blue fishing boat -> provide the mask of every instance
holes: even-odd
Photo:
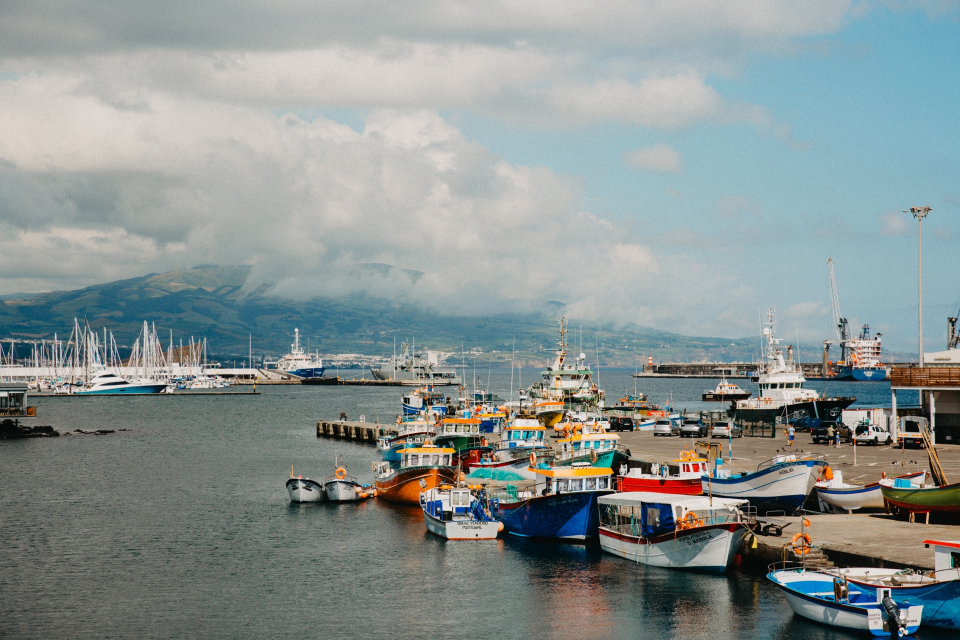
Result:
[[[405,447],[421,445],[436,434],[436,423],[423,420],[402,420],[397,423],[397,434],[378,439],[377,448],[380,452],[383,460],[389,462],[400,462],[400,456],[399,451]]]
[[[878,588],[874,590],[850,589],[848,581],[841,577],[801,568],[771,570],[767,577],[780,588],[795,614],[813,621],[835,627],[868,632],[877,637],[895,637],[915,633],[920,625],[924,606],[908,604],[893,597],[891,588]]]
[[[721,472],[711,476],[704,476],[701,481],[703,493],[723,497],[742,499],[748,500],[760,516],[778,512],[791,515],[800,509],[827,465],[823,455],[781,455],[759,464],[756,472],[736,474],[728,474]]]
[[[578,464],[570,467],[542,468],[530,469],[536,476],[535,486],[522,489],[509,486],[504,490],[492,492],[491,509],[494,516],[502,522],[507,533],[517,536],[535,538],[546,538],[569,541],[585,541],[598,535],[599,523],[598,498],[613,492],[612,469]]]
[[[839,569],[831,572],[847,580],[850,589],[870,593],[879,588],[890,588],[892,598],[899,603],[923,606],[922,625],[952,630],[956,632],[960,631],[960,541],[924,540],[926,548],[933,547],[935,552],[934,572],[926,572],[868,567]]]
[[[440,415],[446,415],[447,411],[447,405],[443,393],[434,389],[433,385],[425,385],[416,388],[408,394],[402,396],[402,410],[404,416],[410,416],[433,412]]]

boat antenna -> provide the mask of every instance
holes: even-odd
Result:
[[[511,373],[510,394],[509,398],[511,402],[513,398],[514,380],[515,354],[516,353],[515,344],[516,340],[514,335],[513,340],[513,344],[511,360]]]

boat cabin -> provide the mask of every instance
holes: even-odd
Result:
[[[2,382],[0,385],[0,417],[27,417],[36,415],[36,407],[27,407],[27,393],[28,385],[24,383],[18,383]]]
[[[692,458],[688,458],[674,459],[673,462],[678,464],[679,470],[678,476],[683,477],[701,477],[709,474],[708,465],[708,460],[696,457]]]
[[[559,440],[560,449],[557,459],[563,460],[595,452],[599,453],[617,449],[620,440],[619,435],[608,433],[580,433]]]
[[[502,430],[501,437],[501,448],[532,447],[544,446],[545,427],[540,424],[536,419],[517,418],[509,425]]]
[[[431,445],[424,445],[419,447],[399,449],[398,453],[401,461],[401,467],[432,466],[451,466],[453,463],[452,459],[455,452],[454,448],[444,448]]]
[[[562,493],[592,491],[610,491],[614,490],[613,469],[593,467],[585,464],[575,464],[570,467],[556,467],[548,469],[533,469],[537,476],[536,481],[536,495],[542,496]]]
[[[934,569],[939,579],[947,579],[946,573],[960,574],[960,541],[950,541],[924,540],[925,548],[934,548]]]
[[[480,435],[481,420],[478,418],[444,418],[439,426],[437,434],[439,436],[443,435],[447,436],[456,435]]]
[[[739,522],[744,518],[740,510],[748,505],[748,501],[739,499],[647,492],[625,492],[599,497],[600,527],[617,533],[641,537],[650,537],[673,532],[680,529]]]
[[[429,489],[421,494],[422,506],[427,513],[438,520],[447,521],[458,519],[470,519],[473,501],[471,488],[453,488],[447,484],[440,487]]]

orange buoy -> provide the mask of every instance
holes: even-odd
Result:
[[[828,464],[824,469],[823,473],[823,477],[828,481],[833,479],[834,475],[830,466]]]

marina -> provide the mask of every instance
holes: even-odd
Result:
[[[280,422],[269,419],[266,423],[248,422],[238,415],[223,424],[241,444],[255,442],[259,453],[254,457],[240,449],[224,449],[204,428],[197,430],[197,422],[230,408],[231,396],[213,396],[205,399],[193,395],[169,395],[180,399],[163,405],[169,408],[165,416],[145,420],[152,402],[151,396],[132,396],[125,399],[87,398],[86,403],[108,403],[120,411],[117,417],[125,425],[132,422],[122,417],[133,410],[134,438],[149,436],[150,441],[165,433],[198,450],[188,458],[218,449],[224,461],[207,470],[199,458],[193,464],[191,474],[213,479],[218,474],[218,467],[232,460],[256,461],[252,467],[258,471],[252,477],[249,472],[240,472],[239,477],[250,489],[226,502],[232,509],[246,503],[260,511],[289,498],[279,485],[278,466],[283,478],[290,475],[290,464],[305,478],[321,478],[329,475],[334,454],[342,455],[345,469],[350,469],[359,484],[373,483],[381,475],[370,471],[371,465],[382,457],[376,445],[379,440],[400,435],[396,420],[389,419],[403,412],[398,388],[325,386],[313,388],[286,385],[260,387],[254,397],[258,414],[267,415],[282,407],[283,413],[294,418],[294,425],[278,429]],[[652,580],[664,591],[663,597],[675,598],[690,588],[714,590],[720,588],[730,606],[737,606],[740,624],[761,625],[743,637],[770,637],[759,629],[779,625],[806,633],[816,632],[816,624],[785,618],[775,604],[779,596],[773,586],[763,586],[766,565],[792,555],[793,536],[803,528],[802,517],[776,516],[766,521],[781,527],[780,536],[738,529],[742,534],[737,552],[730,556],[730,566],[723,577],[698,574],[696,578],[654,566],[637,572],[635,559],[604,552],[599,534],[591,538],[589,527],[574,534],[577,544],[571,548],[569,542],[559,546],[543,539],[515,535],[510,530],[523,534],[527,529],[516,529],[508,518],[503,521],[503,531],[496,531],[496,541],[487,542],[519,568],[533,558],[544,571],[557,571],[574,557],[577,567],[587,575],[607,574],[611,569],[620,577],[612,583],[603,578],[605,600],[617,608],[622,596],[615,593],[624,588],[625,580],[638,592],[654,597],[643,585]],[[805,514],[810,523],[806,529],[818,554],[834,565],[932,568],[932,556],[919,539],[929,537],[949,538],[956,525],[934,521],[929,526],[920,522],[911,523],[874,509],[854,514]],[[432,512],[438,515],[433,529],[427,524],[422,505],[408,502],[412,497],[404,494],[391,500],[371,499],[335,504],[326,499],[316,504],[293,501],[282,520],[284,528],[301,538],[307,533],[301,530],[298,521],[308,519],[323,537],[323,521],[333,516],[361,541],[366,535],[387,542],[387,549],[399,559],[421,555],[416,549],[425,544],[428,553],[440,552],[433,544],[451,544],[443,554],[471,555],[470,562],[482,561],[488,553],[481,550],[454,552],[453,546],[465,543],[447,539],[457,536],[436,531],[446,531],[438,524],[444,522],[443,509]],[[890,476],[913,471],[927,464],[923,449],[902,450],[894,446],[859,446],[855,451],[848,442],[839,448],[813,444],[810,433],[799,432],[791,454],[784,436],[779,432],[775,437],[749,437],[713,440],[713,451],[722,453],[724,470],[730,473],[755,471],[759,463],[782,455],[818,454],[848,482],[862,482],[884,471]],[[652,431],[620,431],[618,448],[631,452],[626,464],[646,472],[663,469],[668,473],[681,473],[681,464],[706,464],[708,457],[678,455],[682,451],[694,451],[697,438],[655,437]],[[715,404],[700,401],[703,386],[698,381],[648,383],[645,390],[651,400],[663,398],[668,389],[673,395],[673,405],[686,408],[686,413],[702,411],[708,423]],[[517,424],[516,448],[533,446],[535,451],[562,450],[563,428],[535,428],[536,421]],[[456,436],[458,428],[468,439],[449,441],[456,446],[436,452],[439,459],[479,435],[497,442],[499,434],[476,433],[477,420],[438,416],[434,433]],[[70,404],[40,397],[30,404],[38,404],[39,412],[46,422],[64,422]],[[744,608],[746,600],[738,606],[740,588],[735,585],[755,582],[770,606]],[[550,470],[549,457],[538,453],[537,465],[545,464],[545,473],[533,474],[543,480],[532,481],[532,491],[541,494],[548,480],[557,488],[559,479],[569,483],[574,476],[562,478]],[[960,454],[949,447],[939,449],[943,473],[960,477]],[[493,594],[476,587],[467,589],[478,612],[493,602]],[[609,383],[633,387],[632,371],[607,372]],[[343,410],[351,419],[317,419],[316,402],[334,415]],[[511,511],[509,501],[502,501],[488,480],[466,482],[487,483],[488,499],[497,497],[499,508]],[[599,486],[599,478],[612,478],[621,472],[617,468],[607,472],[612,476],[597,476],[596,495],[619,496]],[[456,488],[457,474],[448,474],[437,480],[437,491],[444,491],[443,483]],[[401,456],[433,456],[432,450],[422,451],[419,445],[402,451]],[[122,448],[139,447],[128,432],[115,441]],[[880,402],[885,392],[882,385],[872,395],[867,394],[864,401]],[[284,571],[307,582],[311,579],[291,565]],[[356,551],[338,541],[335,548],[350,558]],[[489,538],[491,525],[479,529],[464,529]],[[391,491],[389,474],[382,474],[381,488]],[[484,521],[471,514],[465,527],[480,526],[473,523]],[[574,625],[585,637],[593,637],[587,627]],[[501,382],[509,382],[509,371],[497,373]],[[574,433],[572,427],[582,423],[566,422],[570,439]],[[327,545],[318,546],[307,558],[323,552]],[[86,428],[93,426],[83,421],[68,424]],[[670,637],[698,637],[696,634],[679,633]],[[285,629],[299,628],[297,624],[281,623]],[[414,483],[424,476],[416,468]],[[379,628],[374,620],[366,621],[370,628]],[[166,499],[159,495],[152,502],[164,503]],[[218,518],[229,518],[229,511],[222,511]],[[562,570],[562,576],[571,576],[569,567]],[[600,622],[593,616],[588,617],[590,625]],[[891,547],[890,538],[904,542]],[[514,482],[520,493],[525,482]],[[508,575],[514,570],[499,564]],[[667,575],[649,574],[648,571],[667,572]],[[523,455],[524,464],[530,464],[529,455]],[[553,588],[566,590],[559,581]],[[695,517],[683,522],[695,525]],[[171,424],[184,423],[171,431]],[[925,631],[924,637],[938,637]],[[438,459],[439,468],[448,468]],[[97,427],[111,426],[101,421]],[[104,479],[113,477],[113,473],[106,473]],[[542,432],[542,441],[534,435]],[[663,500],[681,500],[684,496]],[[424,490],[418,485],[415,494]],[[442,576],[429,579],[434,583]],[[704,522],[706,513],[698,516]]]

